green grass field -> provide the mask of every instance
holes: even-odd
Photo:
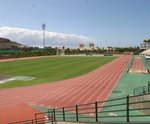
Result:
[[[51,82],[57,81],[60,80],[67,79],[85,74],[109,62],[116,58],[117,57],[98,57],[94,56],[96,57],[55,57],[41,58],[29,60],[18,60],[7,62],[0,63],[0,75],[15,76],[25,76],[36,77],[32,80],[28,81],[17,81],[19,80],[12,81],[5,83],[0,84],[0,88],[7,88],[24,86],[28,86],[36,84]]]

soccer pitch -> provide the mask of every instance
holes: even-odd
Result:
[[[80,57],[57,57],[39,58],[27,60],[17,60],[6,62],[1,62],[0,65],[0,76],[11,77],[30,77],[33,79],[31,80],[27,80],[15,79],[15,80],[3,83],[0,84],[0,88],[10,88],[15,87],[28,86],[43,83],[55,82],[56,81],[67,79],[78,76],[83,75],[107,63],[115,59],[117,57],[106,57],[94,56],[90,57],[86,56]]]

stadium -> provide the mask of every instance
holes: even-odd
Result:
[[[148,0],[61,0],[0,0],[0,12],[1,16],[0,25],[0,124],[150,124],[150,28],[150,18],[149,14],[150,10],[150,1]]]
[[[70,55],[58,54],[60,55],[54,55],[26,57],[12,57],[9,50],[1,52],[3,56],[6,52],[8,58],[1,58],[0,65],[0,95],[0,124],[26,124],[65,123],[117,123],[149,123],[150,119],[149,117],[150,111],[149,107],[150,103],[149,99],[150,85],[149,69],[150,69],[149,59],[143,56],[144,50],[140,55],[120,54],[110,54],[110,50],[105,54],[90,54],[90,56],[86,54]]]

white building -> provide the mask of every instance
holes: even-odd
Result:
[[[150,43],[149,42],[145,42],[140,44],[140,49],[150,49]]]

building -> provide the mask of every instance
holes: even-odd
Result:
[[[82,50],[84,49],[84,44],[79,44],[79,49]]]
[[[89,43],[89,47],[90,49],[94,49],[94,43]]]
[[[139,54],[142,56],[150,56],[150,49],[146,49],[148,50],[145,50]]]
[[[140,49],[150,49],[150,42],[145,42],[143,43],[140,44]]]
[[[80,45],[79,43],[79,49],[82,50],[93,50],[94,48],[94,43],[89,43],[87,48],[86,46],[85,48],[85,45],[81,43]]]

